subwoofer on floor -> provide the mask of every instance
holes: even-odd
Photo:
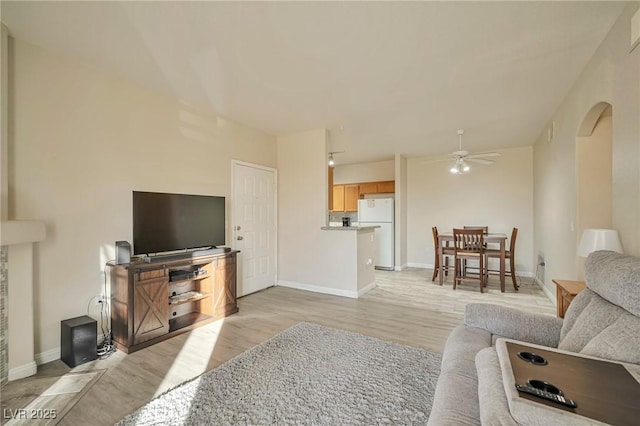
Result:
[[[66,363],[70,368],[97,359],[97,321],[87,315],[61,321],[61,360]]]

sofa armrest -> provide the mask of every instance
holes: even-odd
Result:
[[[464,321],[465,325],[480,328],[497,335],[517,340],[556,348],[559,344],[562,319],[528,312],[493,304],[483,303],[474,303],[466,306]]]

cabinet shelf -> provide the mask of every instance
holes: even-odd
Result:
[[[194,277],[175,280],[170,280],[169,282],[170,286],[172,284],[177,284],[192,281],[196,281],[205,279],[210,277],[212,275],[208,274],[204,274]]]
[[[212,295],[208,293],[202,293],[194,291],[189,292],[185,293],[174,296],[169,296],[169,304],[174,306],[199,300],[200,300],[208,297]]]
[[[194,312],[170,319],[169,321],[169,332],[176,331],[186,327],[194,325],[201,322],[210,320],[214,318],[213,316],[197,312]]]

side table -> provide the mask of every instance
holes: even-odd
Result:
[[[586,288],[586,285],[584,281],[577,281],[553,279],[552,281],[556,284],[557,310],[557,317],[563,318],[571,302],[576,295]]]

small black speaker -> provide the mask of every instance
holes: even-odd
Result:
[[[61,321],[61,358],[70,368],[97,359],[97,321],[87,315]]]
[[[131,248],[130,244],[126,241],[116,241],[115,246],[116,244],[116,264],[125,264],[130,263],[131,257]]]

